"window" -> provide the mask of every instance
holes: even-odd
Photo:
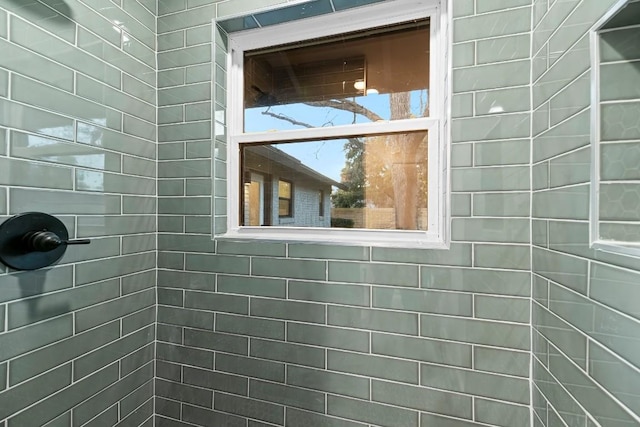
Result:
[[[640,37],[640,3],[628,1],[616,4],[596,26],[592,34],[593,86],[596,90],[592,100],[592,144],[591,221],[591,242],[593,247],[612,252],[640,257],[640,131],[638,127],[638,110],[640,106],[640,93],[637,89],[640,78],[640,70],[637,65],[640,58],[635,41]]]
[[[446,154],[448,77],[446,17],[440,0],[398,0],[271,27],[232,33],[229,39],[229,54],[227,103],[229,146],[228,171],[228,236],[430,247],[444,247],[446,243]],[[256,187],[253,193],[240,189],[240,178],[249,173],[272,177],[274,198],[261,197]],[[247,212],[263,210],[278,214],[263,215],[264,227],[257,228]],[[272,199],[278,206],[268,206]]]
[[[279,210],[279,217],[293,217],[293,205],[292,200],[293,194],[292,187],[292,183],[280,179],[278,186]]]

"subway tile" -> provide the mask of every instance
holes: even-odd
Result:
[[[601,180],[640,180],[640,169],[636,167],[640,159],[640,144],[632,142],[631,143],[613,144],[600,144],[600,159],[601,163],[600,176]]]
[[[216,293],[202,292],[187,290],[185,297],[185,307],[215,312],[223,312],[239,314],[249,314],[249,299],[245,297],[218,294]]]
[[[196,405],[204,407],[211,407],[213,399],[213,391],[194,387],[189,385],[170,382],[162,379],[157,379],[155,382],[155,394],[160,397],[172,398],[188,404]]]
[[[234,316],[220,313],[216,313],[215,324],[215,331],[220,332],[264,338],[276,340],[285,340],[285,322],[281,321],[254,318],[243,316]]]
[[[12,15],[11,22],[10,38],[13,42],[66,66],[104,82],[113,87],[120,88],[121,72],[114,67],[78,49],[73,46],[46,33],[40,29]]]
[[[69,42],[74,42],[76,25],[68,17],[61,14],[47,6],[34,0],[30,0],[19,3],[9,3],[3,6],[4,9],[17,15],[23,16],[38,26],[48,31]],[[6,14],[2,14],[2,18],[6,23]],[[6,35],[6,27],[5,29],[5,37]]]
[[[473,144],[464,144],[460,143],[452,146],[451,149],[451,167],[468,167],[473,165]]]
[[[525,85],[529,84],[531,69],[530,60],[519,60],[511,62],[474,66],[455,69],[452,74],[453,78],[453,92],[456,93],[478,90],[495,89],[505,87]]]
[[[33,323],[81,309],[92,305],[97,304],[116,298],[120,295],[120,284],[118,280],[112,280],[92,285],[84,286],[61,291],[54,294],[40,296],[25,300],[21,300],[10,303],[7,307],[7,324],[9,329],[15,329]]]
[[[532,212],[534,218],[572,219],[575,220],[587,220],[589,216],[589,184],[581,185],[536,192],[533,193],[532,199],[533,207]]]
[[[250,356],[258,358],[301,365],[319,368],[325,368],[325,349],[303,345],[256,339],[251,339],[250,352]]]
[[[464,93],[462,94],[456,94],[452,96],[451,101],[452,118],[458,118],[469,117],[473,116],[474,112],[474,93]],[[457,156],[453,156],[454,160]],[[452,148],[456,147],[455,144]]]
[[[222,425],[226,427],[244,427],[246,424],[246,420],[240,417],[217,411],[213,411],[208,409],[184,404],[182,407],[182,420],[189,423],[200,425]]]
[[[369,377],[378,378],[413,384],[418,384],[418,370],[419,364],[416,362],[373,355],[328,350],[327,355],[327,370],[335,371]]]
[[[157,40],[158,46],[158,52],[180,48],[185,47],[185,31],[181,30],[176,32],[166,33],[158,36]]]
[[[390,332],[412,335],[417,335],[418,331],[418,315],[411,313],[403,313],[381,310],[355,308],[335,306],[327,306],[327,323],[331,325]]]
[[[202,368],[213,369],[214,352],[184,346],[176,344],[157,343],[156,358],[158,360],[176,363],[184,365],[196,366]]]
[[[506,321],[520,323],[529,323],[530,319],[530,301],[526,299],[511,298],[505,297],[498,297],[479,295],[474,296],[474,314],[476,318]]]
[[[284,425],[284,408],[283,406],[247,398],[220,393],[216,393],[216,397],[214,403],[214,409],[221,411],[246,417],[265,421],[281,425]]]
[[[533,310],[533,324],[538,332],[552,344],[561,349],[567,356],[571,360],[578,364],[579,366],[586,367],[587,339],[574,328],[561,319],[555,314],[535,304]],[[548,352],[548,348],[544,347],[545,353]]]
[[[549,163],[549,172],[550,186],[553,187],[590,182],[591,164],[591,151],[589,146],[584,148],[553,159]]]
[[[222,353],[216,354],[215,369],[219,371],[237,374],[254,378],[258,378],[278,382],[284,382],[285,378],[285,364],[265,360]]]
[[[225,254],[245,255],[266,256],[285,256],[286,250],[285,244],[281,243],[267,242],[255,242],[253,241],[249,242],[225,240],[220,240],[218,243],[218,253]]]
[[[330,281],[352,282],[359,283],[370,283],[391,285],[413,287],[418,287],[418,269],[416,266],[404,265],[367,264],[363,263],[330,261],[328,269],[328,277]]]
[[[451,194],[451,215],[454,217],[460,217],[471,216],[471,194]]]
[[[418,425],[418,413],[414,411],[404,409],[380,404],[374,402],[370,402],[348,398],[329,395],[327,401],[327,410],[328,414],[370,423],[374,423],[381,426],[390,427],[413,427]]]
[[[353,397],[363,399],[368,399],[370,395],[369,379],[361,377],[348,375],[322,370],[308,368],[289,365],[287,368],[287,383],[295,386],[313,389],[335,394]]]
[[[232,375],[186,366],[183,369],[183,383],[208,389],[217,390],[229,393],[247,396],[248,390],[248,385],[249,381],[245,378],[238,376]]]
[[[619,310],[636,318],[640,319],[640,311],[634,301],[637,301],[637,297],[634,297],[640,290],[637,285],[639,282],[639,273],[635,271],[627,270],[601,264],[592,263],[590,273],[590,297],[612,308]]]
[[[159,89],[158,92],[158,104],[160,107],[194,102],[210,100],[211,87],[209,83],[200,83],[184,86],[174,87]],[[185,112],[190,110],[185,105]],[[209,117],[202,119],[211,119]]]
[[[290,301],[286,300],[276,300],[256,298],[251,298],[250,307],[251,316],[274,318],[286,320],[293,320],[314,323],[326,323],[325,305]]]
[[[326,401],[326,395],[320,392],[294,387],[287,385],[268,382],[252,379],[250,383],[249,397],[284,405],[288,408],[293,407],[323,413],[325,409]]]
[[[285,426],[293,426],[304,425],[310,427],[365,427],[365,424],[355,422],[316,413],[298,410],[294,408],[287,408]],[[250,421],[250,427],[264,427],[261,425],[253,426]]]
[[[211,139],[211,121],[202,121],[200,122],[196,122],[173,124],[159,126],[158,133],[158,142],[167,142],[184,140],[188,140]]]
[[[11,140],[10,155],[14,157],[47,162],[51,163],[117,172],[121,172],[122,155],[97,148],[39,136],[16,131],[10,132]]]
[[[591,101],[590,96],[591,79],[588,73],[569,84],[550,100],[549,106],[550,120],[549,125],[553,126],[581,111],[589,106]]]
[[[508,113],[528,111],[530,107],[530,88],[527,86],[522,87],[476,92],[475,97],[475,106],[474,110],[476,115],[482,115]]]
[[[285,280],[279,279],[273,279],[256,277],[236,276],[224,275],[220,274],[217,280],[217,288],[218,292],[254,296],[275,297],[284,298],[286,294],[286,284]]]
[[[250,261],[249,257],[232,256],[209,254],[186,254],[186,269],[192,271],[211,272],[233,274],[248,274]]]
[[[530,54],[530,35],[526,33],[517,35],[480,40],[477,41],[477,60],[478,64],[524,59],[528,59]],[[527,91],[526,102],[528,106],[528,94],[529,88],[526,88]]]
[[[433,340],[428,338],[422,338],[406,337],[388,334],[373,333],[371,339],[371,352],[375,354],[411,360],[437,363],[471,368],[472,352],[471,345]]]
[[[481,422],[488,423],[499,426],[508,427],[518,425],[525,426],[530,424],[530,411],[529,407],[482,399],[475,399],[475,419]]]
[[[72,176],[72,169],[70,168],[12,159],[0,157],[0,185],[17,185],[29,187],[59,189],[64,190],[69,190],[73,189]]]
[[[471,316],[472,310],[472,299],[469,294],[423,290],[396,289],[392,288],[374,287],[372,304],[374,308],[379,308],[421,312],[427,313],[446,314],[465,316]]]
[[[443,391],[376,380],[372,380],[372,401],[406,408],[432,412],[468,419],[472,419],[472,401],[471,397],[458,394],[450,393]]]
[[[86,123],[78,122],[77,127],[77,142],[92,146],[96,146],[126,154],[143,157],[149,159],[154,159],[156,156],[156,144],[147,140],[133,136],[94,126]]]
[[[541,46],[547,43],[551,35],[561,24],[576,6],[579,2],[574,0],[568,0],[570,1],[553,2],[549,2],[548,7],[548,12],[540,17],[540,21],[533,34],[533,51],[535,52],[539,50]],[[545,6],[545,11],[547,11],[547,7]]]
[[[252,275],[261,276],[281,277],[295,279],[325,280],[326,276],[326,262],[322,261],[310,260],[281,259],[273,258],[260,258],[256,257],[251,260],[251,267]]]
[[[637,421],[626,411],[611,397],[609,393],[604,392],[589,376],[569,362],[566,358],[554,350],[550,356],[550,372],[566,387],[568,392],[584,407],[589,408],[589,411],[594,418],[601,423],[607,423],[611,420],[615,423],[621,425],[632,425]]]
[[[526,32],[530,30],[531,21],[529,8],[516,9],[489,13],[477,16],[461,18],[454,21],[454,42],[458,42],[519,33]]]
[[[528,378],[529,374],[530,357],[529,353],[501,349],[488,347],[474,346],[474,369],[481,371],[524,377]]]
[[[452,64],[453,68],[457,68],[474,65],[475,64],[476,48],[476,43],[473,41],[463,43],[457,43],[453,45],[452,52]],[[473,9],[473,5],[472,1],[464,0],[471,5],[471,9]],[[456,2],[454,5],[462,4],[462,2]]]
[[[636,414],[640,410],[637,397],[640,393],[638,388],[640,372],[630,367],[619,358],[599,346],[592,341],[589,341],[589,375],[596,381],[604,387],[630,409]]]
[[[503,271],[492,269],[478,269],[447,267],[422,267],[421,276],[422,281],[421,286],[424,288],[470,292],[484,294],[491,294],[521,296],[530,296],[531,277],[529,272]]]
[[[511,218],[507,219],[495,218],[454,218],[452,222],[452,239],[456,240],[469,241],[501,242],[510,243],[527,243],[529,240],[529,220]]]
[[[149,289],[144,291],[125,296],[96,306],[84,309],[75,313],[75,329],[76,333],[90,329],[96,326],[127,315],[151,306],[155,303],[155,289]]]
[[[100,82],[78,75],[76,78],[76,93],[79,95],[95,101],[101,104],[109,106],[119,111],[124,112],[152,123],[156,121],[156,114],[154,106],[131,96],[123,92],[121,92],[100,83]]]
[[[430,315],[421,315],[421,336],[431,338],[452,340],[467,343],[471,343],[510,348],[522,350],[529,350],[530,341],[530,335],[528,325],[511,324],[485,320],[481,321],[474,319],[468,319]]]
[[[22,412],[15,416],[11,419],[14,425],[41,425],[60,414],[84,401],[88,395],[90,396],[105,388],[118,380],[118,363],[109,366],[74,384],[51,396],[47,399],[41,400],[33,406],[27,411]]]
[[[67,314],[47,321],[14,331],[8,332],[2,335],[2,347],[0,350],[0,360],[4,361],[63,339],[70,337],[72,334],[72,320],[71,315]]]
[[[583,259],[541,249],[537,248],[533,248],[532,260],[533,262],[533,270],[538,274],[576,291],[586,295],[588,276],[588,265],[587,261]]]
[[[45,57],[37,55],[22,47],[13,43],[0,39],[0,49],[4,52],[2,66],[6,69],[18,74],[32,78],[69,92],[73,92],[73,69],[65,67]],[[2,17],[2,23],[6,22],[6,17]]]
[[[501,139],[511,139],[528,137],[530,133],[530,113],[513,113],[511,114],[504,114],[490,115],[456,119],[452,123],[452,143],[482,140]]]
[[[201,45],[160,52],[158,54],[158,70],[163,70],[171,68],[182,67],[211,62],[211,47],[208,43],[203,45]]]
[[[162,8],[160,3],[158,8],[165,13],[169,13],[168,10],[172,12],[177,12],[171,16],[158,20],[158,24],[157,29],[159,34],[209,23],[215,16],[215,3],[201,8],[197,8],[182,12],[178,12],[178,11],[182,10],[182,4],[185,3],[179,0],[176,4],[171,6],[164,6]],[[165,1],[164,3],[169,3]]]
[[[517,378],[461,369],[427,364],[421,364],[421,385],[450,391],[459,392],[517,403],[525,404],[529,404],[529,383],[527,378]]]
[[[530,140],[526,139],[514,139],[516,140],[494,141],[480,141],[474,144],[474,158],[476,166],[511,165],[524,164],[529,163],[529,152]]]
[[[547,131],[537,136],[533,140],[533,161],[538,162],[590,144],[589,111],[583,111],[561,123]]]
[[[482,268],[498,268],[505,269],[526,270],[530,270],[530,256],[531,248],[527,245],[476,244],[474,254],[474,266]]]
[[[86,51],[108,63],[113,64],[123,71],[138,78],[151,85],[155,85],[156,79],[154,68],[154,64],[143,64],[126,54],[121,50],[81,27],[78,27],[78,38],[77,43],[78,47]]]
[[[163,233],[158,235],[159,248],[163,250],[171,251],[190,252],[211,253],[215,252],[215,242],[211,240],[211,236],[197,236],[181,234],[175,234]]]
[[[476,216],[484,216],[527,217],[530,215],[530,194],[523,192],[519,193],[509,192],[507,193],[481,193],[473,195],[473,214]]]
[[[0,417],[4,419],[17,412],[39,401],[46,401],[48,396],[58,392],[62,389],[71,384],[71,364],[67,363],[59,366],[37,378],[17,386],[10,392],[5,392],[0,395]]]
[[[216,278],[215,274],[180,271],[168,271],[160,270],[158,273],[158,287],[170,287],[188,289],[210,291],[214,291]]]
[[[508,167],[467,168],[455,169],[451,171],[452,177],[452,191],[479,191],[483,192],[492,191],[525,190],[529,190],[530,184],[530,176],[529,167],[521,166],[512,166]]]
[[[471,266],[471,245],[463,243],[458,243],[452,242],[449,249],[445,251],[433,250],[405,249],[376,247],[372,248],[372,261],[393,262],[440,265],[467,266]]]
[[[74,371],[73,375],[74,381],[78,380],[89,375],[96,370],[115,362],[149,343],[153,341],[154,335],[154,326],[150,325],[138,331],[111,343],[99,349],[84,355],[74,361]],[[124,359],[121,363],[126,366]]]
[[[533,363],[533,377],[536,381],[536,384],[544,396],[548,397],[550,405],[548,413],[549,417],[549,421],[557,425],[565,422],[572,425],[584,425],[586,416],[584,412],[572,396],[566,391],[564,387],[560,386],[547,370],[538,363]],[[562,419],[556,414],[555,408],[562,414]]]
[[[42,135],[54,137],[66,140],[73,141],[75,134],[74,123],[72,119],[64,117],[60,115],[48,112],[25,105],[15,103],[11,101],[0,98],[0,125],[20,130],[31,132]]]
[[[369,352],[369,332],[357,331],[339,328],[288,322],[287,327],[287,341],[296,343],[313,345],[323,347],[340,349],[363,352]]]
[[[586,71],[590,67],[589,58],[589,42],[588,37],[583,37],[583,39],[569,50],[549,68],[549,70],[533,85],[533,107],[537,108]],[[570,2],[561,2],[565,4]]]
[[[155,264],[155,253],[143,253],[138,254],[123,256],[106,260],[98,260],[76,265],[76,285],[85,284],[107,279],[154,268]]]
[[[214,326],[214,313],[205,311],[201,311],[190,309],[159,305],[158,307],[157,314],[158,322],[178,326],[193,328],[213,330]]]

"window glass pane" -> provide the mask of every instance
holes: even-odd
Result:
[[[250,132],[331,126],[428,116],[429,50],[429,19],[418,21],[283,46],[245,53],[244,66],[244,107],[244,132]]]
[[[261,200],[264,220],[261,225],[287,225],[299,227],[324,227],[399,230],[427,230],[427,131],[414,132],[382,134],[372,136],[316,141],[241,146],[242,175],[245,180],[241,218],[245,218],[242,225],[253,225],[247,222],[247,211],[255,210],[255,200]],[[248,184],[253,186],[255,176],[263,176],[263,198],[253,197],[246,189]],[[324,206],[323,194],[330,195],[330,204]],[[318,197],[322,214],[318,215]]]

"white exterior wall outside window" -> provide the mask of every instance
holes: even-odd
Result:
[[[447,248],[449,239],[448,190],[448,168],[449,114],[448,101],[450,90],[448,45],[450,41],[446,2],[438,0],[398,0],[270,27],[233,33],[229,37],[227,116],[229,142],[228,175],[228,220],[226,237],[308,241],[353,244],[363,244],[431,248]],[[254,144],[276,144],[280,142],[298,142],[355,137],[372,137],[383,134],[421,132],[428,132],[428,142],[425,155],[427,162],[427,207],[426,230],[396,230],[299,227],[265,227],[245,226],[240,223],[240,190],[242,183],[240,152],[243,146]],[[274,47],[301,41],[327,37],[429,18],[429,69],[424,71],[429,75],[428,94],[428,116],[414,118],[288,130],[245,132],[244,116],[245,76],[244,64],[245,52]],[[324,206],[326,212],[331,206]]]

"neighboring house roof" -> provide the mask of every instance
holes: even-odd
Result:
[[[299,160],[296,158],[273,146],[267,145],[257,145],[255,146],[251,146],[251,152],[255,154],[268,159],[273,162],[277,163],[288,168],[292,169],[297,172],[324,184],[337,187],[342,189],[346,189],[345,185],[330,178],[305,165]]]

